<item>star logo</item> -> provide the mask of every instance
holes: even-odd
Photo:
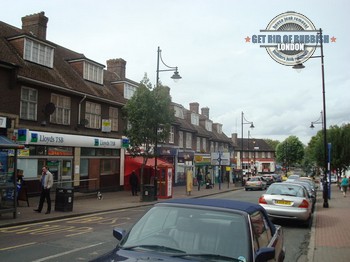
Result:
[[[245,39],[245,42],[248,43],[249,43],[251,39],[248,35]]]
[[[336,41],[336,37],[333,36],[331,39],[332,40],[330,41],[335,43]]]

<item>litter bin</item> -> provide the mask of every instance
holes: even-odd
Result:
[[[154,185],[150,184],[147,184],[143,185],[143,201],[154,201],[155,199],[155,189]]]
[[[70,188],[64,187],[66,188],[56,188],[55,208],[55,211],[64,211],[62,212],[72,211],[73,209],[74,189],[75,188]]]

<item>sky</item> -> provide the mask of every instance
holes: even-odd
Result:
[[[350,59],[350,38],[347,23],[350,11],[350,3],[346,0],[298,0],[294,1],[264,0],[104,0],[97,1],[85,0],[60,0],[55,1],[37,0],[16,0],[3,5],[0,10],[0,20],[21,29],[21,17],[43,11],[49,19],[46,39],[81,54],[105,66],[108,59],[123,58],[126,62],[126,77],[139,83],[146,73],[151,82],[155,85],[157,66],[157,47],[161,48],[163,61],[169,66],[173,67],[177,66],[182,79],[176,83],[170,78],[173,72],[159,72],[160,81],[171,88],[172,100],[188,109],[191,102],[198,102],[200,108],[208,107],[211,120],[215,123],[221,123],[225,134],[229,137],[236,132],[241,139],[241,117],[243,112],[246,120],[254,123],[255,129],[250,129],[248,124],[243,124],[243,137],[247,138],[249,130],[251,138],[281,140],[293,135],[306,145],[317,132],[322,129],[322,124],[316,125],[314,129],[309,128],[311,121],[319,120],[323,105],[322,70],[319,47],[315,49],[314,57],[304,62],[305,68],[299,72],[272,59],[265,49],[257,43],[246,42],[246,38],[261,34],[260,30],[265,29],[273,18],[288,11],[294,11],[307,17],[315,25],[316,29],[322,28],[324,35],[335,38],[335,42],[324,43],[324,67],[327,129],[332,125],[340,126],[350,122],[350,75],[348,66]],[[167,69],[161,65],[159,69]]]

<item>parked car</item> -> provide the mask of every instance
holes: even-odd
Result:
[[[128,232],[122,229],[113,229],[113,235],[120,241],[112,251],[93,260],[94,261],[204,261],[284,261],[285,251],[282,227],[272,223],[264,209],[257,204],[224,199],[174,199],[155,204]]]
[[[245,191],[252,190],[265,190],[267,187],[267,185],[266,181],[263,180],[261,176],[255,176],[248,178],[246,182],[245,183]]]
[[[312,201],[312,211],[313,213],[314,209],[316,203],[316,199],[317,193],[315,189],[308,183],[308,181],[303,180],[299,179],[294,181],[291,183],[295,183],[303,185],[306,189],[309,195],[309,199],[310,197]],[[287,181],[286,183],[288,183]]]
[[[282,175],[278,174],[272,174],[273,178],[274,176],[275,182],[282,182]]]
[[[267,211],[268,215],[272,218],[276,218],[302,221],[305,225],[310,226],[312,221],[312,200],[309,195],[306,189],[303,185],[297,183],[287,182],[273,183],[268,189],[259,199],[259,204]]]
[[[290,182],[291,182],[295,180],[300,178],[300,175],[291,175],[289,176],[288,176],[287,180],[284,180]]]
[[[261,176],[263,180],[267,183],[267,186],[270,186],[273,182],[274,184],[275,180],[273,176],[274,175],[266,174]]]
[[[337,183],[337,175],[333,174],[331,174],[331,181],[330,179],[331,182],[330,183]],[[329,184],[329,177],[329,176],[327,176],[327,180]]]

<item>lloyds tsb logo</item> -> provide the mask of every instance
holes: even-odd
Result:
[[[336,37],[329,38],[329,35],[319,35],[320,30],[317,30],[312,22],[302,14],[294,12],[285,12],[272,19],[265,29],[260,30],[260,33],[245,37],[245,43],[259,44],[263,49],[264,47],[272,59],[281,64],[288,66],[292,66],[299,63],[302,63],[311,58],[315,51],[322,41],[322,43],[336,42]]]

